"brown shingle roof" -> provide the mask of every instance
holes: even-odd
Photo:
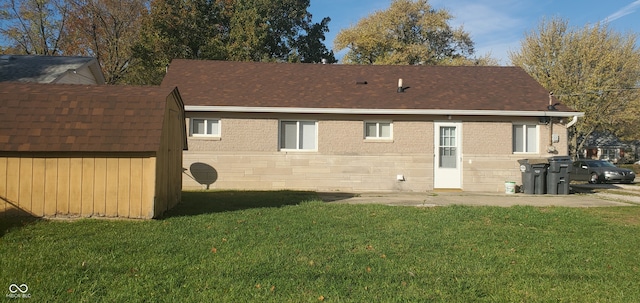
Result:
[[[549,93],[523,70],[517,67],[453,66],[414,66],[338,65],[205,61],[176,59],[172,61],[162,86],[178,86],[186,106],[290,107],[295,108],[385,109],[414,109],[527,111],[546,111],[549,104]],[[398,79],[403,79],[403,86],[408,86],[404,93],[397,93]],[[560,105],[559,110],[570,110]]]
[[[22,83],[8,83],[0,83],[0,147],[0,151],[18,151],[41,152],[47,151],[76,152],[146,152],[159,150],[167,97],[174,92],[174,88],[162,87],[108,86],[98,86]]]

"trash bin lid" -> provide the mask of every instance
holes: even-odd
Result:
[[[548,158],[548,161],[553,162],[568,161],[572,161],[571,157],[567,156],[553,156]]]
[[[531,158],[533,159],[529,159],[529,164],[533,165],[540,164],[548,164],[549,162],[547,158]]]

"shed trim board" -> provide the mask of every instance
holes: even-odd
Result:
[[[153,157],[157,156],[155,152],[86,152],[63,152],[59,151],[45,152],[4,152],[0,151],[0,157],[14,157],[37,158],[82,158],[86,157],[97,158],[113,158],[128,157],[135,158],[139,157],[144,158]]]

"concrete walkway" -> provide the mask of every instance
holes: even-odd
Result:
[[[513,194],[477,192],[397,192],[375,193],[371,192],[363,193],[343,193],[339,192],[327,193],[319,193],[320,198],[324,201],[332,203],[367,204],[374,203],[390,205],[405,206],[427,207],[453,205],[494,206],[500,206],[507,207],[517,205],[526,205],[542,207],[556,206],[563,207],[599,207],[640,205],[640,185],[597,185],[583,184],[571,186],[572,195],[531,195],[519,193]]]

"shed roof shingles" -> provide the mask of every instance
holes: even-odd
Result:
[[[0,83],[0,151],[28,152],[44,152],[48,151],[73,152],[142,152],[156,151],[159,149],[167,97],[174,88],[122,86],[106,86],[60,85],[25,83]]]
[[[382,66],[301,64],[246,62],[204,61],[177,59],[172,61],[162,85],[171,87],[178,86],[185,105],[198,106],[277,107],[306,108],[378,109],[408,109],[543,111],[549,104],[549,93],[523,70],[517,67],[485,66]],[[397,93],[398,79],[403,79],[403,86],[408,86],[404,93]],[[572,111],[561,105],[560,110]],[[357,84],[364,81],[368,84]]]

